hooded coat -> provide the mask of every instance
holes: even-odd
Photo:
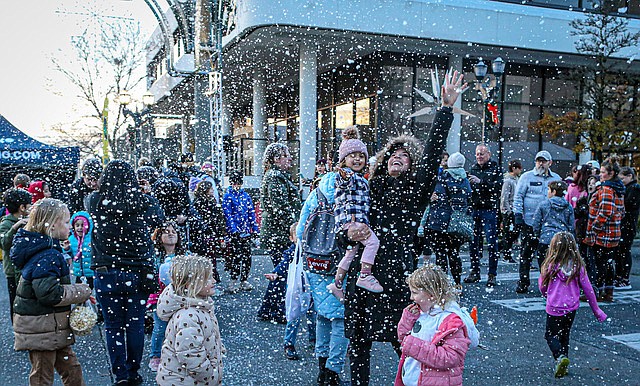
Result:
[[[435,187],[434,192],[438,197],[437,201],[432,202],[428,212],[428,217],[426,223],[426,228],[440,232],[446,232],[454,209],[460,211],[464,211],[471,215],[471,205],[472,189],[463,168],[454,168],[452,169],[445,169],[438,177],[438,182]]]
[[[168,285],[159,297],[156,311],[161,320],[168,321],[164,342],[162,346],[161,361],[156,378],[157,383],[162,386],[167,385],[221,385],[223,372],[222,356],[225,350],[222,344],[218,323],[213,311],[214,304],[211,298],[189,298],[177,295],[174,291],[173,285]]]
[[[301,204],[298,190],[291,180],[288,173],[280,169],[275,165],[265,173],[261,186],[260,195],[262,214],[262,227],[260,231],[261,243],[267,250],[276,250],[283,251],[289,244],[289,228],[298,219]]]
[[[533,224],[534,234],[539,237],[539,243],[549,245],[554,235],[565,230],[575,235],[575,221],[573,208],[567,200],[562,197],[555,196],[541,202],[536,211],[533,218]]]
[[[70,271],[63,254],[59,242],[44,234],[19,229],[15,237],[10,257],[17,268],[21,270],[21,279],[18,285],[14,309],[13,327],[15,338],[15,350],[35,350],[44,351],[57,350],[75,343],[74,335],[69,325],[70,305],[86,301],[92,292],[87,284],[71,284],[69,275]]]
[[[91,249],[91,234],[93,230],[93,221],[87,211],[81,211],[74,214],[70,220],[71,226],[71,234],[69,238],[72,257],[73,259],[72,272],[75,277],[93,277],[95,273],[91,269],[92,250]],[[77,219],[83,219],[85,225],[84,227],[83,234],[78,234],[73,227]]]
[[[420,142],[414,137],[405,135],[393,138],[377,156],[378,162],[370,181],[371,209],[369,217],[372,230],[380,240],[380,245],[372,271],[385,291],[381,293],[374,293],[355,286],[361,265],[359,259],[354,259],[350,267],[349,280],[346,287],[345,308],[345,333],[347,337],[389,342],[397,341],[396,329],[404,308],[410,301],[410,291],[405,281],[407,276],[416,268],[417,262],[414,239],[423,213],[430,199],[436,180],[440,156],[445,147],[447,135],[453,119],[453,114],[439,111],[436,115],[423,152]],[[388,162],[393,152],[398,149],[405,149],[409,154],[411,161],[410,169],[395,178],[388,174]]]

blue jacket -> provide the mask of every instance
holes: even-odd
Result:
[[[93,222],[89,213],[85,211],[81,211],[74,214],[71,219],[71,230],[72,232],[69,238],[71,251],[71,256],[73,260],[72,271],[73,275],[77,277],[94,277],[94,271],[90,269],[92,256],[91,243],[91,234],[93,230]],[[73,225],[76,219],[81,217],[85,219],[88,227],[84,232],[84,237],[81,235],[77,235]],[[82,241],[82,243],[79,248],[79,236]]]
[[[227,230],[229,234],[249,234],[258,232],[258,226],[256,220],[254,204],[250,196],[243,189],[235,190],[230,185],[224,195],[223,198],[222,206],[227,226]]]
[[[575,235],[575,221],[573,207],[562,197],[555,196],[541,202],[535,212],[533,219],[533,224],[534,234],[538,237],[541,244],[549,245],[552,239],[555,234],[564,231],[568,231]]]
[[[426,228],[444,233],[446,231],[450,221],[453,209],[467,211],[470,215],[471,211],[470,203],[472,196],[472,189],[463,168],[445,169],[438,177],[434,192],[438,196],[437,200],[431,203],[426,224]]]
[[[307,272],[307,275],[316,312],[327,319],[344,318],[344,305],[337,300],[325,287],[334,281],[334,276],[326,276]],[[320,189],[327,199],[330,205],[334,205],[336,172],[328,172],[319,182],[318,188],[311,192],[307,198],[302,208],[298,222],[296,233],[299,240],[302,237],[307,219],[313,211],[318,205],[316,190]]]
[[[522,215],[525,223],[530,226],[533,226],[533,216],[539,204],[543,201],[547,199],[548,189],[548,184],[554,181],[560,181],[561,179],[558,174],[550,171],[547,175],[536,174],[536,169],[523,173],[517,182],[513,205],[513,211],[515,215]]]
[[[295,254],[295,250],[296,244],[291,244],[283,253],[282,259],[278,265],[273,269],[272,273],[276,274],[282,278],[287,278],[288,274],[289,265],[293,260]]]

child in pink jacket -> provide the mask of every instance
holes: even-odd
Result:
[[[398,338],[401,343],[402,353],[394,386],[455,385],[462,385],[462,376],[467,348],[478,346],[479,334],[469,314],[459,306],[455,289],[446,274],[436,265],[427,265],[416,270],[407,280],[414,303],[405,308],[398,326]]]

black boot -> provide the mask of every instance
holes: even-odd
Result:
[[[328,386],[339,386],[341,385],[341,381],[338,373],[335,372],[329,369],[325,369],[326,379],[325,377],[326,381],[325,385]]]
[[[326,370],[325,366],[328,359],[327,357],[318,357],[319,371],[317,379],[317,386],[326,386]]]

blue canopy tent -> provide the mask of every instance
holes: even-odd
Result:
[[[68,185],[72,182],[76,174],[80,154],[78,147],[58,147],[42,143],[30,137],[11,124],[4,116],[0,115],[0,189],[4,191],[12,186],[13,177],[19,173],[24,173],[30,176],[32,180],[41,179],[48,182],[54,197],[63,197],[68,189]]]

